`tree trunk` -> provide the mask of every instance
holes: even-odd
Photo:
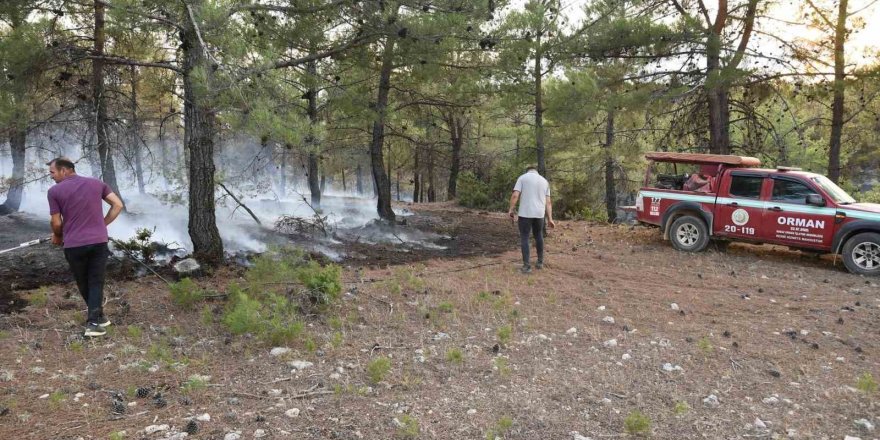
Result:
[[[103,2],[95,1],[94,6],[94,51],[96,55],[92,63],[93,101],[95,113],[95,128],[97,143],[97,151],[99,155],[101,178],[111,189],[115,193],[122,198],[117,182],[112,155],[110,151],[107,130],[107,113],[104,83],[104,61],[98,58],[104,54],[105,32],[105,22],[104,17],[105,7]]]
[[[308,180],[311,197],[311,203],[314,209],[320,208],[321,204],[322,186],[319,182],[319,175],[318,156],[317,152],[318,146],[318,141],[315,133],[319,122],[317,102],[317,92],[315,82],[317,79],[317,63],[313,61],[308,63],[306,67],[308,75],[310,76],[308,89],[306,93],[308,104],[307,111],[310,123],[310,131],[307,138],[309,154],[308,157]]]
[[[376,117],[373,123],[372,138],[370,148],[371,166],[375,190],[378,197],[377,202],[377,210],[380,218],[390,222],[395,221],[395,214],[391,207],[390,180],[385,170],[383,156],[384,134],[387,107],[390,88],[390,81],[393,68],[393,62],[395,42],[393,37],[386,37],[382,60],[382,64],[380,72],[377,99],[375,106]]]
[[[612,151],[614,139],[614,125],[615,113],[613,109],[608,112],[606,124],[604,151],[605,159],[605,200],[608,223],[613,223],[617,220],[616,210],[617,200],[614,182],[614,163]]]
[[[138,118],[137,103],[137,96],[138,74],[136,66],[130,66],[131,86],[130,101],[131,123],[131,136],[132,150],[134,158],[135,171],[139,194],[145,194],[145,185],[142,154],[142,143],[140,137],[140,122]]]
[[[280,164],[280,188],[281,198],[286,197],[287,187],[287,172],[288,152],[287,145],[283,145],[282,150]]]
[[[720,60],[721,56],[721,36],[710,32],[707,38],[707,69],[706,90],[708,103],[709,123],[709,152],[715,154],[729,154],[729,136],[727,132],[729,128],[729,115],[726,121],[724,117],[727,104],[727,95],[724,89]]]
[[[828,178],[835,183],[839,182],[841,173],[840,158],[842,130],[844,123],[845,85],[845,58],[846,24],[848,0],[840,0],[838,6],[838,15],[835,29],[834,64],[835,74],[833,86],[832,119],[829,146]]]
[[[461,151],[464,140],[464,124],[460,117],[456,117],[451,111],[447,120],[450,130],[452,149],[452,154],[449,179],[447,189],[447,199],[452,199],[456,197],[457,193],[457,181],[460,169],[461,161]]]
[[[363,181],[363,173],[361,164],[359,162],[356,169],[356,189],[358,196],[362,196],[364,192]]]
[[[421,179],[420,172],[419,160],[420,154],[420,150],[417,144],[414,151],[413,181],[414,185],[413,194],[413,203],[421,203],[420,192]]]
[[[536,41],[536,50],[534,70],[535,100],[534,116],[535,118],[535,135],[537,163],[537,170],[542,176],[547,177],[545,158],[544,133],[543,124],[543,96],[542,83],[543,75],[541,63],[543,56],[541,45],[541,33],[538,31]]]
[[[27,132],[25,128],[15,127],[9,141],[13,165],[12,172],[11,186],[8,191],[6,199],[0,207],[0,215],[5,215],[16,212],[20,209],[24,187],[25,162],[26,152],[26,140]]]
[[[208,94],[213,88],[213,70],[193,23],[188,21],[182,32],[184,105],[185,133],[185,144],[188,151],[189,203],[188,231],[193,244],[193,254],[200,263],[210,266],[218,265],[223,260],[223,244],[217,228],[215,208],[215,173],[214,152],[217,123],[212,97]],[[201,73],[197,77],[196,69]]]
[[[344,195],[347,191],[347,187],[345,170],[343,167],[341,171],[341,176],[343,189],[343,193]]]

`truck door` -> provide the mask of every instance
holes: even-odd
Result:
[[[713,221],[713,234],[717,236],[754,240],[759,240],[758,233],[762,229],[763,219],[763,204],[761,197],[765,182],[765,174],[741,171],[733,171],[724,175],[716,204],[715,213]]]
[[[807,195],[821,195],[822,193],[802,179],[792,176],[773,176],[771,193],[764,214],[764,239],[768,242],[778,243],[794,247],[824,249],[831,249],[835,224],[835,215],[836,209],[827,207],[807,205]]]

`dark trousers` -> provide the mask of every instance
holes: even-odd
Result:
[[[534,236],[538,262],[543,264],[544,250],[544,238],[543,234],[544,218],[531,218],[519,217],[518,224],[520,235],[522,256],[524,265],[528,266],[530,257],[529,242],[529,237],[530,233]]]
[[[74,277],[80,292],[88,307],[88,322],[98,322],[103,316],[103,291],[107,261],[109,256],[109,250],[106,242],[90,245],[63,249],[64,253]]]

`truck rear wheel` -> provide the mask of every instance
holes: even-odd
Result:
[[[689,252],[698,252],[704,250],[707,246],[709,242],[708,229],[705,224],[701,219],[689,215],[685,215],[675,220],[670,227],[669,236],[673,246],[677,250]]]
[[[880,234],[871,232],[867,232],[858,234],[850,238],[845,244],[843,248],[842,255],[845,266],[852,273],[870,276],[880,275]]]

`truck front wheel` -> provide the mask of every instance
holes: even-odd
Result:
[[[674,248],[681,251],[692,252],[698,252],[704,250],[707,246],[709,242],[708,229],[705,223],[700,219],[689,215],[685,215],[675,220],[670,227],[669,236]]]
[[[842,253],[844,263],[847,269],[852,273],[870,276],[880,275],[880,234],[871,232],[857,234],[845,242]]]

